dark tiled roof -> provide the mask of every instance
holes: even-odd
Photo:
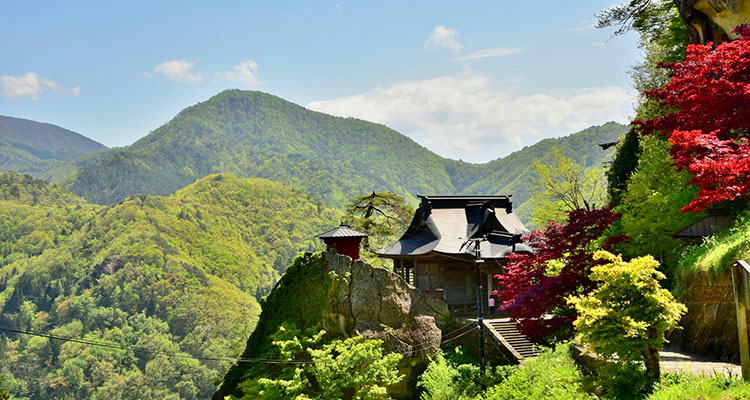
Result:
[[[728,228],[733,224],[731,218],[725,215],[710,213],[710,214],[698,221],[685,228],[673,236],[680,238],[700,238],[714,235]]]
[[[519,236],[529,232],[513,211],[510,196],[418,196],[423,200],[409,227],[399,240],[377,253],[383,256],[412,256],[426,254],[432,252],[436,253],[460,255],[470,255],[473,249],[465,243],[469,238],[480,237],[490,232],[501,232],[501,235],[492,235],[479,245],[482,258],[504,258],[512,252],[527,252],[531,250],[526,244],[519,242]]]
[[[616,141],[607,142],[603,143],[599,143],[598,146],[605,150],[616,145],[621,141],[618,140]]]
[[[347,225],[343,225],[315,236],[322,239],[327,238],[344,238],[365,237],[369,236],[366,233],[360,232],[353,229]]]

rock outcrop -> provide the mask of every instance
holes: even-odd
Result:
[[[687,28],[688,43],[694,43],[723,42],[740,37],[732,32],[738,25],[750,23],[750,0],[678,0],[674,1]]]
[[[251,334],[242,358],[262,358],[269,357],[270,335],[276,332],[283,323],[291,323],[300,328],[320,326],[333,337],[347,337],[358,335],[368,339],[381,339],[385,353],[397,352],[404,354],[398,368],[405,378],[397,385],[387,389],[394,398],[413,398],[413,380],[426,366],[429,360],[440,348],[442,336],[441,326],[450,322],[447,304],[424,294],[408,284],[399,276],[386,269],[374,267],[360,260],[354,261],[349,257],[333,253],[317,253],[298,257],[262,304],[263,309],[255,331]],[[236,364],[228,372],[214,399],[223,399],[226,395],[242,396],[241,386],[244,381],[269,372],[267,367],[264,372],[261,366]]]
[[[329,301],[329,309],[323,321],[323,327],[329,332],[337,332],[348,336],[357,335],[370,339],[381,339],[385,352],[396,352],[404,354],[399,370],[406,376],[397,387],[391,388],[392,395],[400,397],[409,396],[409,384],[413,379],[426,365],[429,360],[440,349],[441,337],[440,325],[448,322],[449,314],[447,304],[437,299],[427,296],[404,281],[401,277],[386,269],[374,267],[360,260],[353,261],[347,256],[329,252],[324,254],[324,269],[344,278],[334,285]]]

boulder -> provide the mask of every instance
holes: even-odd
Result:
[[[360,260],[352,261],[351,257],[329,252],[324,254],[324,268],[326,272],[336,274],[340,279],[331,291],[329,305],[324,322],[324,329],[330,332],[338,332],[347,335],[359,335],[368,339],[383,339],[384,352],[397,352],[405,354],[398,368],[406,376],[397,387],[388,388],[394,397],[402,398],[411,396],[409,385],[413,378],[422,372],[431,357],[440,349],[441,337],[441,326],[449,321],[450,316],[447,304],[437,299],[428,296],[408,284],[398,275],[388,270],[372,266]]]
[[[263,310],[242,354],[243,358],[267,358],[275,349],[271,337],[284,324],[291,324],[298,328],[322,327],[332,337],[350,337],[356,335],[369,339],[381,339],[385,353],[397,352],[404,355],[398,367],[404,378],[398,384],[388,388],[390,395],[396,398],[414,398],[414,378],[420,374],[439,349],[442,337],[441,327],[448,323],[450,318],[447,304],[424,294],[408,284],[399,276],[386,269],[374,267],[360,260],[353,261],[350,257],[329,252],[299,255],[262,303]],[[243,382],[273,373],[274,366],[250,363],[235,363],[228,371],[213,398],[219,400],[231,395],[239,398],[245,396]]]

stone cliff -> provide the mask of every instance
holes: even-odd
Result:
[[[682,18],[686,25],[689,43],[722,42],[738,38],[738,35],[731,33],[738,25],[750,23],[750,1],[746,0],[674,0]]]
[[[251,334],[242,358],[266,358],[270,347],[269,336],[278,330],[282,323],[294,323],[299,329],[319,325],[332,337],[346,337],[357,335],[370,339],[382,339],[385,352],[406,353],[399,365],[400,372],[406,377],[396,386],[389,388],[389,393],[396,398],[411,398],[413,380],[425,367],[429,358],[439,350],[441,341],[441,326],[448,322],[449,314],[447,305],[442,301],[426,296],[406,283],[402,278],[386,269],[374,267],[360,260],[352,261],[349,257],[331,253],[315,253],[302,256],[297,258],[262,304],[263,309],[256,330]],[[242,396],[241,383],[247,379],[262,374],[268,374],[273,368],[256,364],[234,364],[227,374],[213,399],[224,399],[226,395]]]

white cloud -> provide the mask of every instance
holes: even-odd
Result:
[[[229,81],[239,82],[242,86],[251,87],[258,85],[257,73],[258,65],[254,60],[246,60],[233,67],[233,70],[229,71],[224,71],[216,73],[215,76]]]
[[[343,9],[343,8],[340,4],[336,4],[335,7],[338,11],[342,11]]]
[[[55,82],[32,72],[29,72],[21,76],[0,75],[0,81],[3,89],[2,93],[4,97],[11,99],[16,99],[28,97],[34,100],[38,100],[40,95],[45,92],[50,90],[62,95],[72,94],[76,96],[80,95],[81,86],[77,86],[69,90],[67,90]]]
[[[425,43],[425,49],[432,49],[445,48],[454,53],[459,53],[463,47],[459,40],[460,33],[456,30],[448,28],[442,25],[434,28],[432,33]]]
[[[202,77],[200,73],[191,73],[192,68],[197,64],[197,61],[188,62],[184,59],[173,60],[162,63],[153,69],[154,73],[162,73],[169,79],[181,83],[194,84],[202,82]],[[150,77],[151,73],[146,75]]]
[[[524,48],[493,48],[491,49],[486,49],[478,50],[473,52],[457,58],[457,60],[462,61],[468,61],[478,59],[497,57],[501,57],[511,55],[518,54],[524,51]]]
[[[582,21],[580,25],[574,27],[570,27],[563,30],[565,32],[580,32],[593,31],[596,27],[598,21],[595,17],[593,19]]]
[[[427,80],[400,83],[387,87],[377,87],[365,93],[331,100],[310,102],[307,108],[339,116],[355,117],[388,125],[446,156],[460,157],[474,161],[485,161],[499,157],[546,137],[566,135],[595,124],[612,120],[627,121],[626,115],[632,105],[634,94],[622,87],[595,87],[563,92],[552,92],[518,96],[498,87],[497,83],[478,73],[468,71],[458,76],[445,76]]]

